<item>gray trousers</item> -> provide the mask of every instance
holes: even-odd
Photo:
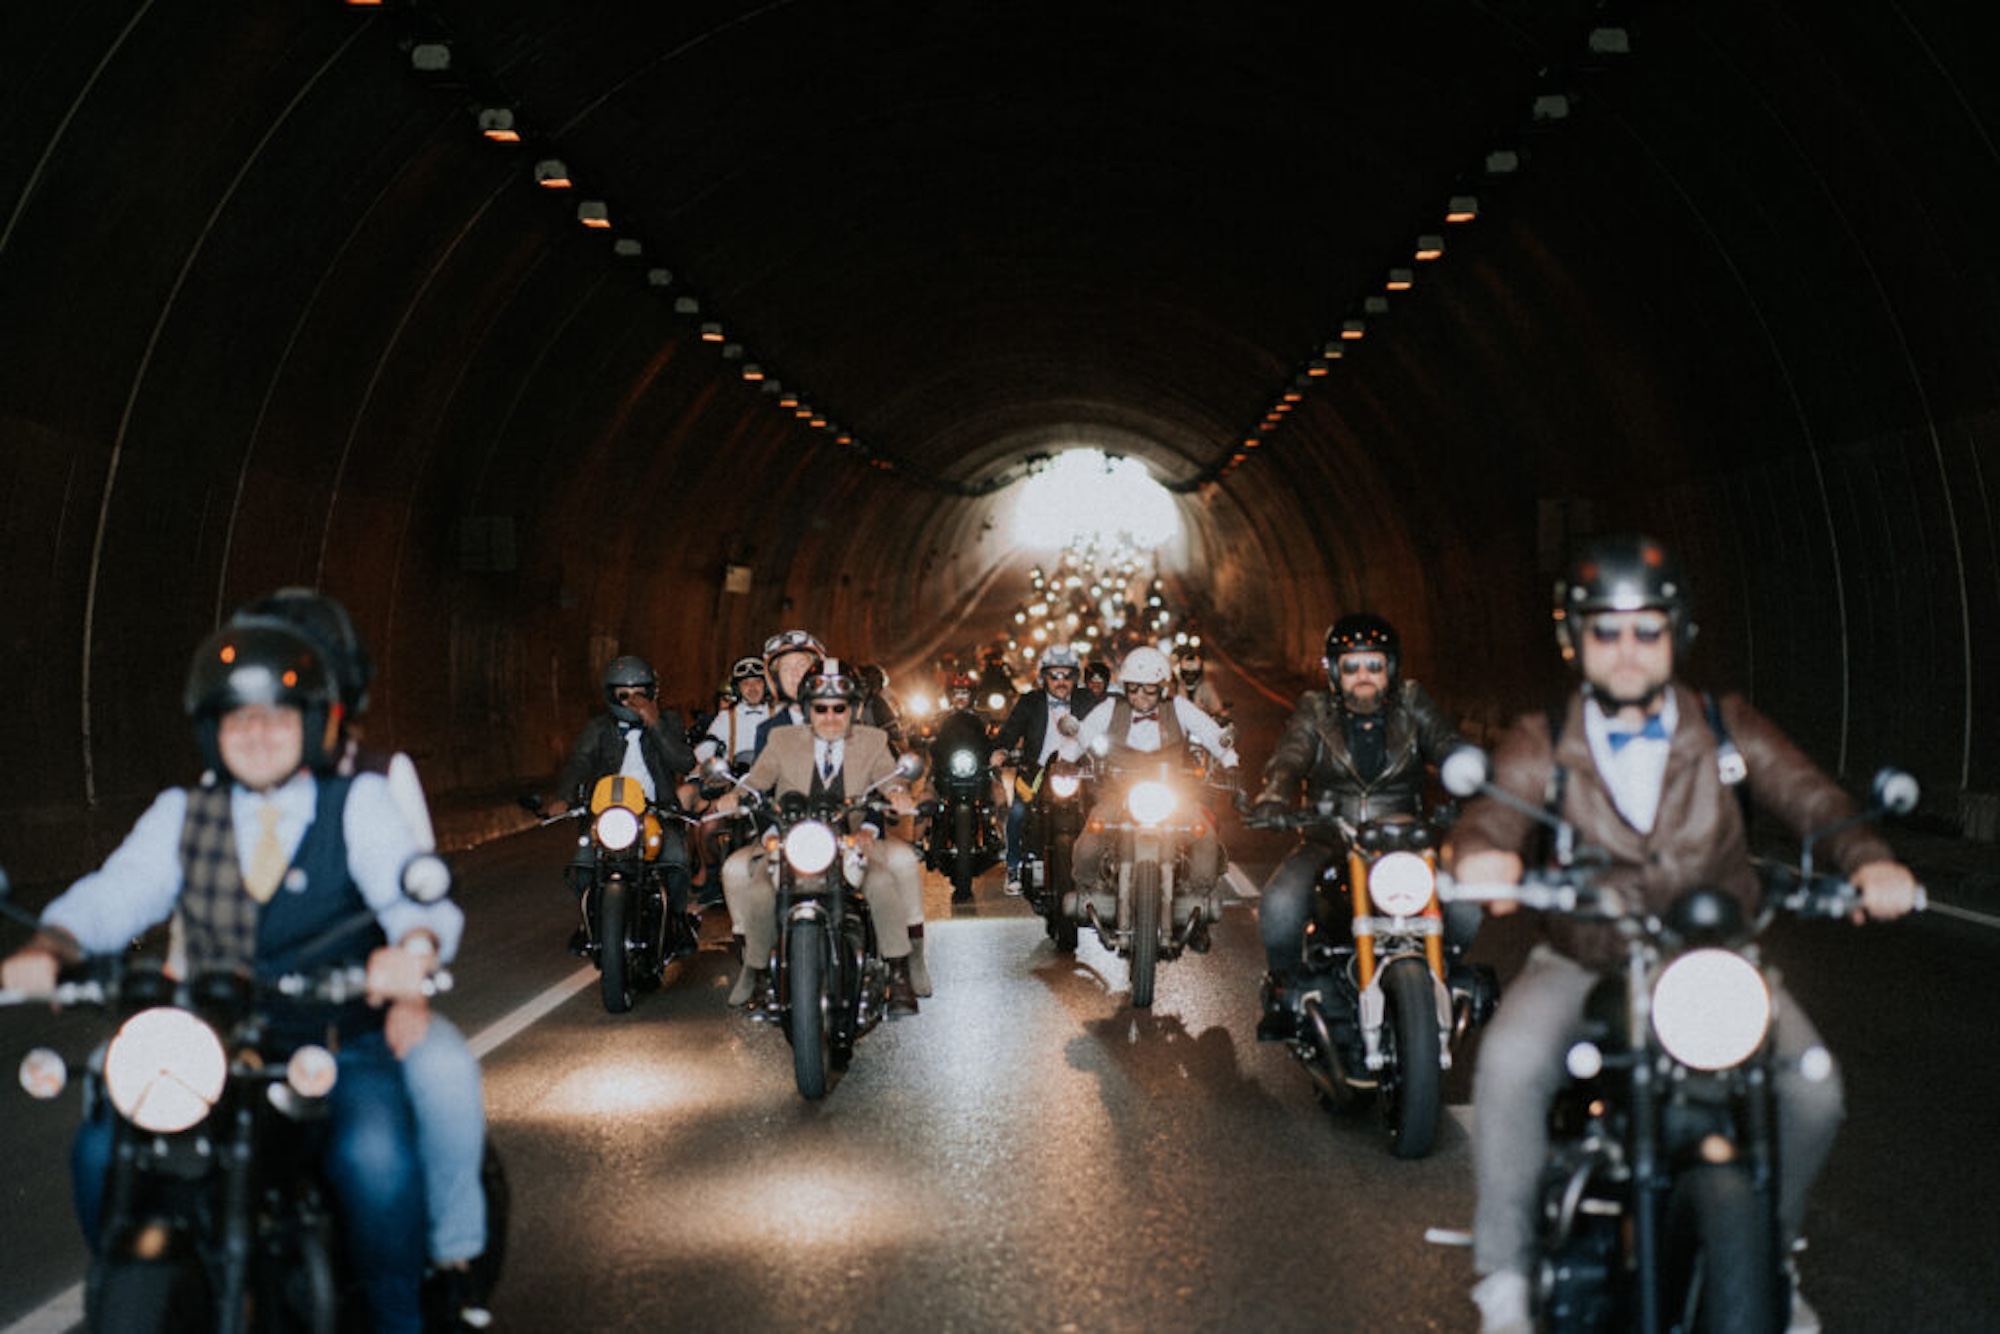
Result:
[[[1474,1227],[1474,1265],[1477,1273],[1532,1273],[1538,1182],[1547,1151],[1546,1113],[1565,1077],[1564,1055],[1578,1036],[1583,1005],[1600,976],[1543,943],[1533,949],[1521,974],[1504,986],[1500,1005],[1481,1040],[1474,1080],[1474,1159],[1477,1200]],[[1798,1057],[1821,1042],[1815,1028],[1781,988],[1775,993],[1777,1066],[1775,1076],[1780,1164],[1780,1219],[1786,1244],[1801,1234],[1807,1192],[1826,1161],[1844,1114],[1844,1094],[1838,1069],[1821,1082],[1809,1081],[1797,1072]]]
[[[862,886],[883,958],[893,960],[907,957],[911,951],[910,927],[922,925],[921,864],[911,845],[891,835],[875,840]],[[777,889],[768,869],[761,841],[736,850],[723,864],[722,881],[734,932],[744,937],[744,960],[747,967],[766,968],[777,939]]]

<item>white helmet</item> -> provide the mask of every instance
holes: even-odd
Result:
[[[1121,664],[1119,674],[1120,681],[1129,687],[1135,685],[1164,685],[1171,679],[1172,671],[1168,658],[1155,647],[1141,646],[1130,651]]]

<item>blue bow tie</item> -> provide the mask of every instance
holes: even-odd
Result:
[[[1668,736],[1662,720],[1658,715],[1653,715],[1639,730],[1607,730],[1607,739],[1614,754],[1618,753],[1633,740],[1642,738],[1650,740],[1667,740]]]

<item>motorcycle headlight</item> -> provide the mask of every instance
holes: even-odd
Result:
[[[968,750],[953,751],[948,760],[949,773],[958,778],[970,778],[976,774],[979,766],[976,755]]]
[[[1396,851],[1383,856],[1370,868],[1368,876],[1368,895],[1378,910],[1394,916],[1409,917],[1421,914],[1431,901],[1434,885],[1434,875],[1431,865],[1420,855],[1405,851]]]
[[[1691,1068],[1714,1071],[1733,1067],[1751,1056],[1762,1043],[1772,1018],[1771,996],[1758,969],[1738,953],[1721,949],[1699,949],[1678,957],[1662,971],[1653,989],[1653,1026],[1666,1052]]]
[[[157,1007],[136,1013],[120,1027],[109,1043],[103,1063],[106,1091],[119,1114],[141,1129],[157,1133],[176,1133],[202,1121],[222,1095],[229,1067],[223,1044],[214,1029],[190,1012],[172,1007]]]
[[[625,807],[616,806],[608,808],[597,816],[593,828],[595,837],[601,846],[613,851],[622,851],[632,846],[637,840],[642,826],[639,816]]]
[[[816,875],[826,870],[832,863],[838,851],[838,840],[831,827],[817,821],[806,821],[795,826],[785,835],[784,846],[786,859],[796,872],[805,875]]]
[[[989,695],[987,703],[990,710],[996,712],[1002,711],[1006,707],[1007,699],[1003,693],[995,692]]]
[[[1048,780],[1052,794],[1058,799],[1069,800],[1075,796],[1081,785],[1081,775],[1073,771],[1063,773],[1052,773]]]
[[[1132,818],[1144,825],[1156,825],[1167,819],[1174,811],[1176,804],[1175,793],[1169,785],[1156,781],[1135,783],[1128,796],[1127,806]]]
[[[325,1047],[315,1044],[306,1044],[297,1049],[287,1063],[286,1072],[289,1087],[303,1097],[319,1099],[330,1093],[338,1078],[337,1061],[332,1052]]]

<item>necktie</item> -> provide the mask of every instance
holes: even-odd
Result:
[[[1667,736],[1662,719],[1658,715],[1650,716],[1642,728],[1635,730],[1607,730],[1607,739],[1614,755],[1621,752],[1629,743],[1637,739],[1666,740]]]
[[[287,868],[287,860],[278,835],[280,812],[275,803],[267,802],[257,810],[260,832],[251,853],[250,864],[243,877],[244,888],[257,903],[264,904],[271,899]]]
[[[823,742],[819,744],[819,770],[822,781],[830,781],[836,768],[832,745]]]

